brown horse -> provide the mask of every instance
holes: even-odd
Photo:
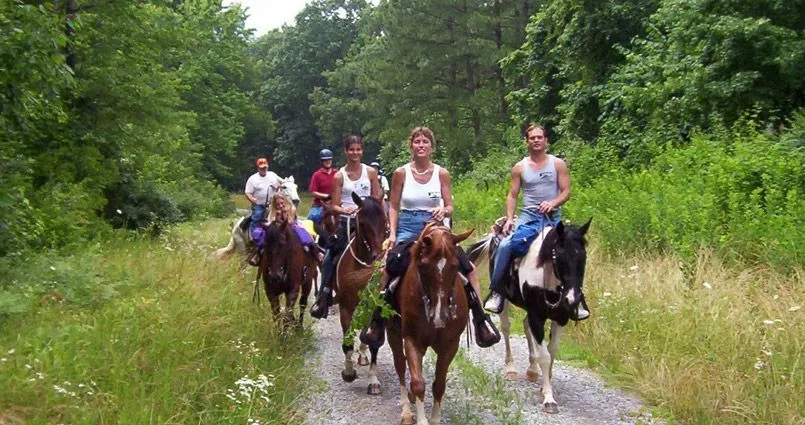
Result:
[[[290,322],[294,322],[293,311],[294,306],[299,298],[300,309],[298,326],[301,328],[309,294],[317,275],[317,270],[315,262],[312,257],[305,252],[301,243],[288,222],[273,221],[266,229],[265,246],[260,266],[266,294],[271,306],[274,319],[280,321],[284,330]],[[280,295],[285,294],[286,308],[285,315],[280,317]]]
[[[458,235],[452,234],[449,228],[431,223],[422,231],[411,252],[411,261],[396,291],[400,316],[393,319],[387,331],[389,344],[393,353],[395,367],[399,380],[402,403],[401,424],[414,424],[410,403],[415,399],[418,425],[439,424],[441,401],[446,389],[446,377],[449,366],[458,349],[461,335],[468,323],[468,302],[458,270],[458,256],[456,244],[466,239],[474,230],[470,230]],[[428,347],[433,348],[437,355],[435,377],[432,388],[434,401],[430,423],[426,417],[424,405],[425,383],[422,374],[422,359]],[[406,363],[410,374],[410,391],[405,387]]]
[[[343,335],[342,347],[345,357],[345,364],[341,377],[347,382],[353,382],[357,377],[352,358],[354,351],[353,340],[347,340],[347,332],[350,326],[355,309],[359,302],[359,293],[366,286],[374,271],[373,263],[383,255],[382,243],[386,235],[386,216],[380,202],[371,197],[362,200],[353,193],[353,200],[359,208],[354,219],[350,219],[350,226],[354,220],[355,231],[348,230],[348,245],[338,260],[336,267],[334,288],[336,289]],[[380,345],[370,345],[369,349],[371,354],[371,361],[369,382],[367,393],[373,395],[380,394],[380,385],[377,379],[377,353]],[[365,348],[362,343],[359,364],[366,365]]]

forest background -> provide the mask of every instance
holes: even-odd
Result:
[[[273,172],[295,176],[303,188],[318,165],[317,152],[326,147],[341,155],[340,141],[348,134],[359,133],[367,140],[367,161],[378,156],[388,172],[407,160],[406,137],[413,126],[428,125],[438,138],[437,161],[454,173],[458,222],[484,227],[502,211],[510,166],[524,155],[522,127],[533,120],[548,127],[553,152],[569,162],[574,192],[565,216],[576,222],[592,216],[595,239],[604,255],[668,255],[675,258],[690,291],[704,252],[739,270],[769,270],[782,278],[784,288],[801,301],[805,230],[805,1],[751,0],[489,0],[381,0],[376,6],[360,0],[313,0],[297,15],[295,23],[256,38],[245,26],[246,11],[211,0],[109,1],[105,0],[9,1],[0,4],[0,267],[12,269],[37,253],[68,252],[108,238],[120,227],[157,235],[173,223],[232,214],[228,192],[241,190],[257,156],[269,156]],[[800,350],[795,346],[779,360],[791,388],[805,388]],[[0,282],[0,314],[12,314],[20,308],[12,282]],[[761,420],[798,420],[789,405],[752,410]],[[755,279],[746,284],[766,295],[778,290]],[[778,374],[752,388],[777,387]]]

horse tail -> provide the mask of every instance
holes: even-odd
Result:
[[[230,238],[229,244],[226,247],[216,250],[214,254],[217,259],[221,260],[229,257],[233,253],[235,249],[235,245],[234,238]]]
[[[473,263],[478,264],[478,262],[489,258],[492,253],[493,245],[496,240],[496,236],[493,232],[486,235],[486,236],[470,245],[467,251],[467,254],[469,258]]]

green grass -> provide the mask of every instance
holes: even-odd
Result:
[[[232,222],[228,219],[178,226],[156,240],[121,233],[116,240],[68,255],[39,255],[20,264],[7,263],[7,279],[0,283],[0,389],[0,423],[77,423],[172,423],[245,424],[249,418],[263,423],[288,424],[302,421],[295,409],[304,390],[304,352],[310,349],[310,335],[305,332],[282,339],[272,324],[264,302],[262,309],[251,304],[253,269],[241,273],[235,263],[219,263],[209,256],[214,247],[224,245]],[[243,377],[256,381],[261,374],[265,376],[262,389],[254,382],[235,383]]]

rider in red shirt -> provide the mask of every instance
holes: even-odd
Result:
[[[332,151],[328,149],[322,149],[320,153],[321,168],[314,172],[311,178],[309,190],[313,197],[313,203],[307,218],[311,220],[316,224],[320,224],[324,215],[324,204],[330,200],[330,196],[333,184],[333,179],[337,171],[332,167],[333,157]]]

